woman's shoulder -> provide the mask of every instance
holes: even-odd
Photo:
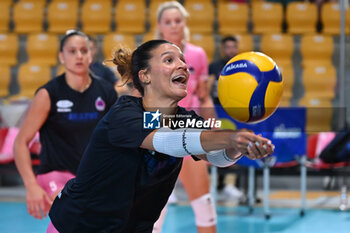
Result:
[[[58,76],[57,76],[48,81],[48,82],[41,87],[42,88],[44,88],[50,91],[50,90],[60,88],[62,87],[60,86],[66,84],[65,79],[65,75],[63,74]]]
[[[186,52],[195,53],[197,53],[201,55],[204,54],[205,56],[205,50],[201,47],[187,42],[186,45]]]
[[[142,99],[141,97],[137,97],[129,95],[123,95],[119,97],[118,102],[125,104],[133,105],[137,105],[141,107],[142,105]]]
[[[122,95],[124,96],[120,96],[113,106],[114,109],[118,109],[118,111],[122,110],[131,111],[142,111],[143,109],[142,104],[142,100],[141,98],[128,95]]]
[[[115,87],[110,83],[106,81],[98,76],[96,76],[91,73],[90,72],[90,76],[92,80],[92,86],[93,86],[90,90],[95,93],[99,93],[106,97],[107,98],[112,100],[111,103],[112,105],[118,97],[118,93],[116,91]]]
[[[124,122],[129,120],[132,118],[141,118],[143,114],[142,102],[141,102],[140,98],[135,97],[131,96],[124,95],[120,97],[117,100],[110,109],[108,115],[107,113],[106,119],[111,122],[113,122],[112,125],[119,124],[120,122]]]
[[[93,80],[95,84],[100,86],[104,89],[110,90],[114,89],[114,86],[112,85],[108,82],[102,78],[93,74],[94,73],[90,73],[90,76],[92,80]]]

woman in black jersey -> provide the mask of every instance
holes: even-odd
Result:
[[[190,154],[195,160],[203,159],[217,166],[229,166],[236,162],[243,154],[252,159],[261,158],[273,153],[273,146],[269,140],[246,130],[205,130],[206,122],[192,111],[187,111],[176,104],[188,94],[186,88],[189,75],[189,71],[181,51],[177,46],[170,42],[163,40],[152,40],[143,44],[132,53],[125,49],[117,50],[113,61],[117,66],[124,82],[132,81],[135,87],[143,97],[122,96],[97,125],[81,161],[76,178],[70,180],[56,197],[49,214],[53,224],[59,232],[112,232],[119,233],[152,232],[153,226],[173,189],[182,164],[183,157]]]
[[[80,160],[91,134],[97,123],[117,99],[117,94],[112,86],[100,79],[89,74],[89,65],[91,61],[88,38],[84,33],[71,29],[60,41],[59,61],[65,66],[65,73],[51,80],[37,91],[18,135],[14,144],[15,161],[27,191],[26,196],[28,213],[38,219],[46,216],[54,198],[68,180],[75,176]],[[40,141],[42,148],[39,156],[40,160],[40,165],[36,174],[33,172],[28,144],[38,131],[40,132]]]

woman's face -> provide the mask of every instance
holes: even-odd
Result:
[[[76,74],[80,75],[85,74],[89,72],[89,66],[92,60],[90,51],[89,46],[89,42],[83,37],[78,35],[74,35],[67,39],[67,40],[63,47],[63,51],[59,53],[59,57],[60,61],[64,66],[66,70],[67,71]]]
[[[186,25],[186,21],[178,9],[174,8],[169,8],[171,9],[164,10],[158,23],[158,29],[163,37],[163,39],[170,41],[174,43],[179,42],[177,41],[182,41],[184,37],[184,29]]]
[[[161,45],[157,48],[152,51],[152,57],[149,62],[149,67],[146,73],[146,77],[150,83],[146,88],[151,88],[153,93],[159,93],[161,97],[170,98],[179,101],[187,95],[187,84],[189,76],[189,71],[182,53],[178,47],[171,44],[167,43]]]

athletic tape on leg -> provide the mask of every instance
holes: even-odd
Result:
[[[191,205],[195,214],[195,218],[196,226],[202,227],[206,227],[215,226],[217,222],[217,216],[215,207],[213,199],[210,193],[208,193],[204,195],[192,201],[191,200]]]
[[[166,204],[161,212],[161,213],[158,219],[155,223],[153,227],[153,229],[152,233],[161,233],[163,224],[164,224],[164,222],[167,210],[167,204]]]

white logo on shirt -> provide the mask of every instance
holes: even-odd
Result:
[[[58,100],[56,104],[57,108],[57,112],[72,112],[71,107],[73,107],[74,103],[69,100]]]

